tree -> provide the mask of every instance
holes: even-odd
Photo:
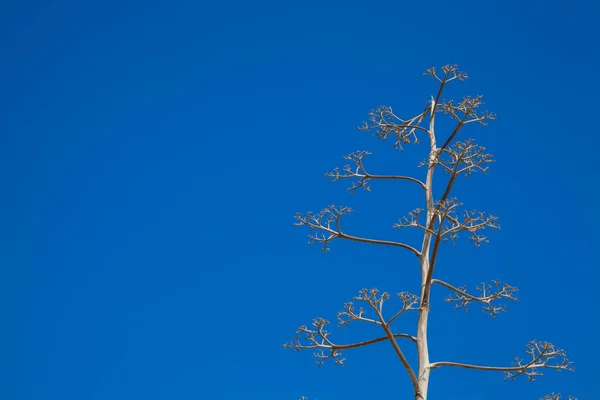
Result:
[[[483,104],[482,96],[464,97],[461,101],[443,100],[442,95],[449,82],[466,80],[468,75],[453,65],[445,65],[439,73],[435,68],[428,69],[424,75],[432,77],[438,84],[437,94],[428,101],[422,112],[412,118],[402,119],[387,106],[376,108],[369,113],[370,121],[363,123],[359,130],[370,132],[379,139],[393,138],[395,147],[402,150],[405,145],[420,143],[423,138],[429,142],[429,152],[421,165],[426,169],[425,180],[403,175],[379,175],[368,172],[364,162],[370,152],[358,151],[345,157],[351,164],[327,174],[333,181],[351,180],[351,194],[359,190],[370,191],[370,182],[388,180],[404,181],[424,193],[424,207],[416,209],[397,222],[393,227],[417,229],[422,232],[422,242],[420,248],[405,243],[355,236],[342,230],[340,220],[352,211],[349,207],[330,206],[317,213],[296,214],[296,226],[308,226],[312,231],[309,244],[320,244],[324,252],[328,251],[330,242],[339,239],[400,248],[413,254],[419,262],[421,276],[420,295],[403,292],[397,294],[402,304],[399,310],[389,316],[384,315],[383,307],[391,294],[374,289],[363,289],[337,315],[340,327],[358,321],[382,328],[382,336],[356,343],[338,344],[332,340],[326,328],[330,321],[320,318],[313,319],[312,326],[301,326],[292,341],[283,345],[296,351],[311,349],[316,351],[317,364],[321,365],[328,360],[343,366],[342,351],[371,345],[381,342],[389,342],[410,379],[416,400],[426,400],[432,370],[440,368],[462,368],[475,370],[504,372],[506,380],[522,376],[532,381],[546,369],[573,371],[573,364],[566,357],[566,352],[550,343],[533,340],[526,344],[526,359],[516,357],[511,366],[488,366],[446,361],[431,362],[428,345],[428,322],[430,311],[430,296],[433,285],[441,286],[450,292],[446,300],[458,309],[466,309],[470,303],[479,303],[492,318],[505,310],[506,303],[516,300],[517,289],[511,285],[497,281],[481,284],[475,293],[436,278],[436,264],[442,243],[455,241],[461,234],[466,234],[476,247],[488,241],[485,231],[499,229],[498,218],[490,214],[467,209],[451,194],[457,178],[480,172],[485,174],[494,158],[472,139],[457,140],[464,127],[471,124],[485,125],[496,118],[494,114],[480,110]],[[396,332],[392,326],[394,321],[410,310],[418,313],[416,334]],[[454,127],[443,141],[436,131],[436,120],[443,115],[454,121]],[[440,198],[434,198],[434,173],[438,168],[449,175]],[[406,357],[402,347],[411,342],[417,349],[416,369]],[[542,399],[561,399],[560,394],[553,393]]]

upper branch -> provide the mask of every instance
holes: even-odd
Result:
[[[446,65],[441,68],[443,75],[440,76],[437,72],[436,68],[434,67],[429,68],[423,75],[426,76],[431,76],[435,78],[440,84],[444,84],[458,79],[458,80],[463,81],[469,77],[465,72],[459,70],[457,65]]]
[[[453,367],[491,371],[501,371],[505,373],[505,380],[510,379],[514,379],[518,376],[522,375],[527,376],[528,380],[534,381],[536,376],[541,376],[544,374],[538,369],[543,368],[551,369],[559,371],[563,370],[574,371],[573,363],[566,358],[566,352],[556,347],[552,344],[548,342],[540,342],[533,340],[528,343],[526,352],[530,356],[530,360],[524,363],[523,359],[516,357],[512,367],[502,367],[484,366],[452,362],[435,362],[430,365],[430,369],[435,369],[441,367]]]
[[[370,191],[369,180],[373,179],[386,180],[401,180],[410,181],[418,184],[421,189],[425,190],[426,188],[425,184],[419,180],[415,178],[407,176],[391,175],[373,175],[367,172],[363,164],[363,158],[371,154],[370,152],[364,151],[357,151],[359,152],[354,152],[344,157],[344,159],[354,162],[354,166],[346,165],[344,166],[341,172],[339,168],[335,168],[332,172],[326,173],[326,176],[332,177],[334,182],[340,179],[353,178],[357,178],[349,189],[353,195],[359,188],[363,188],[366,191]]]
[[[456,127],[441,147],[442,150],[448,147],[458,132],[464,125],[475,122],[479,123],[482,125],[487,125],[487,120],[496,120],[496,115],[487,111],[478,112],[478,109],[483,105],[482,96],[480,95],[475,97],[467,96],[460,101],[450,100],[446,101],[436,102],[437,110],[449,116],[458,122]]]
[[[428,102],[423,112],[409,119],[405,120],[400,118],[394,114],[392,108],[388,106],[380,106],[369,113],[371,123],[365,122],[357,129],[365,131],[375,130],[373,135],[381,139],[386,139],[391,135],[397,137],[393,147],[403,150],[402,144],[421,143],[416,133],[418,131],[422,131],[429,134],[429,130],[420,125],[429,114],[431,110],[431,106]]]
[[[313,229],[313,234],[309,235],[309,244],[319,243],[323,244],[322,251],[328,251],[328,243],[339,238],[360,242],[398,247],[406,249],[410,251],[418,257],[421,253],[410,245],[398,242],[365,238],[353,236],[342,232],[340,225],[340,217],[353,211],[350,207],[337,207],[332,205],[324,209],[318,213],[313,213],[309,212],[304,215],[298,213],[294,218],[298,221],[293,225],[298,226],[305,225]]]
[[[488,312],[490,317],[494,317],[500,312],[505,311],[506,305],[503,303],[496,305],[491,303],[497,300],[507,300],[516,301],[517,299],[515,295],[518,289],[510,285],[504,284],[497,280],[492,280],[493,286],[484,282],[475,288],[480,294],[478,297],[467,293],[467,287],[465,286],[458,288],[440,280],[432,279],[432,283],[438,284],[447,288],[454,292],[444,300],[449,303],[455,303],[455,310],[462,308],[466,311],[469,303],[473,301],[483,303],[482,312]]]

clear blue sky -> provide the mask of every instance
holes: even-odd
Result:
[[[348,365],[316,367],[309,353],[296,354],[281,347],[300,325],[319,315],[334,321],[337,310],[361,288],[375,286],[392,292],[414,290],[418,273],[414,258],[397,250],[338,242],[326,256],[306,244],[307,231],[291,226],[296,211],[318,210],[331,203],[351,205],[357,212],[346,220],[349,232],[401,240],[405,233],[389,228],[397,219],[422,203],[410,186],[386,182],[373,185],[373,192],[348,196],[343,183],[330,183],[322,173],[344,164],[342,156],[354,150],[369,149],[377,172],[423,174],[415,166],[425,148],[411,146],[402,153],[355,128],[375,105],[388,104],[404,115],[420,111],[436,86],[421,74],[428,67],[456,63],[471,75],[469,82],[449,87],[448,95],[485,94],[487,107],[500,117],[487,128],[467,127],[464,135],[476,137],[498,160],[488,175],[460,181],[455,191],[468,206],[498,214],[503,229],[490,235],[493,242],[475,251],[465,240],[443,250],[438,276],[460,286],[498,277],[520,288],[520,301],[493,321],[473,307],[468,313],[457,313],[441,301],[433,305],[431,328],[432,359],[503,365],[522,355],[528,339],[548,340],[567,350],[578,371],[572,374],[549,372],[535,383],[503,381],[502,373],[438,370],[432,374],[431,399],[535,399],[554,390],[589,399],[599,399],[597,327],[598,236],[598,51],[600,6],[595,1],[360,1],[248,2],[148,1],[56,2],[24,0],[4,3],[0,10],[0,104],[1,108],[0,143],[0,265],[1,271],[0,398],[9,400],[228,399],[295,400],[301,395],[320,400],[410,397],[410,382],[387,344],[346,353]],[[340,341],[370,335],[358,327],[339,332]],[[436,300],[447,294],[438,288]]]

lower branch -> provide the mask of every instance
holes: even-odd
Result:
[[[408,373],[414,388],[415,393],[419,393],[419,386],[418,379],[408,361],[404,355],[397,342],[389,326],[389,323],[385,321],[380,309],[374,306],[373,308],[376,312],[387,337],[392,345],[400,360],[403,365]],[[415,342],[416,344],[416,337]]]
[[[330,322],[321,318],[317,318],[313,320],[312,326],[316,329],[311,329],[306,326],[300,326],[295,336],[289,343],[285,343],[283,347],[299,351],[307,349],[317,349],[321,350],[313,355],[318,359],[317,365],[321,366],[327,359],[331,359],[335,364],[344,365],[345,358],[342,358],[341,351],[366,346],[388,340],[392,340],[397,347],[396,339],[408,339],[416,344],[418,339],[413,336],[408,334],[393,334],[384,336],[364,341],[348,344],[336,344],[329,339],[330,333],[325,328]]]
[[[338,351],[351,349],[366,346],[384,341],[389,340],[389,336],[383,336],[376,338],[360,342],[349,344],[334,344],[330,345],[324,344],[302,345],[297,347],[286,344],[285,347],[297,349],[330,349],[334,351]],[[416,343],[417,340],[414,336],[406,334],[391,334],[395,338],[403,338],[408,339]]]
[[[537,376],[544,375],[537,369],[542,368],[553,369],[558,371],[563,370],[574,371],[573,363],[566,358],[566,352],[547,342],[538,342],[534,340],[528,343],[527,348],[527,353],[531,356],[531,360],[524,364],[522,359],[516,358],[511,367],[503,367],[485,366],[454,362],[435,362],[429,365],[431,370],[442,367],[452,367],[488,371],[498,371],[505,372],[505,379],[513,379],[520,375],[526,375],[531,382]]]

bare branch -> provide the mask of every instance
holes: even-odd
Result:
[[[459,141],[454,142],[450,147],[440,150],[440,155],[437,159],[436,164],[438,165],[451,175],[457,175],[464,174],[467,178],[473,173],[479,171],[486,173],[489,168],[483,164],[495,162],[491,154],[484,153],[485,147],[475,144],[474,139],[469,139],[463,142]],[[424,160],[420,165],[422,166],[427,165]]]
[[[313,213],[309,212],[304,215],[299,213],[294,217],[298,221],[293,225],[300,226],[305,225],[313,229],[313,233],[309,237],[309,244],[322,243],[322,250],[325,252],[329,250],[328,243],[339,238],[359,242],[398,247],[408,250],[417,256],[421,253],[410,245],[398,242],[358,237],[347,234],[341,231],[340,224],[340,219],[343,215],[351,213],[353,210],[348,207],[339,207],[331,205],[318,213]]]
[[[480,294],[478,297],[467,293],[467,286],[457,288],[447,283],[437,279],[432,279],[432,283],[438,284],[447,288],[453,291],[444,301],[455,304],[455,310],[463,308],[466,312],[468,304],[473,301],[483,303],[482,312],[487,312],[493,318],[500,312],[505,312],[506,304],[502,303],[494,306],[491,302],[506,300],[516,301],[517,299],[515,295],[518,289],[508,284],[503,284],[497,280],[493,280],[491,284],[483,283],[475,288]]]
[[[342,310],[338,314],[338,321],[341,326],[348,325],[353,321],[362,321],[378,325],[385,324],[389,326],[395,319],[405,312],[411,310],[418,310],[417,305],[419,301],[418,296],[407,292],[396,293],[402,302],[400,310],[393,315],[389,320],[381,320],[383,317],[383,304],[390,299],[390,294],[386,292],[381,292],[377,289],[361,289],[358,295],[353,298],[353,300],[367,303],[371,308],[376,310],[381,317],[376,320],[365,317],[366,311],[361,306],[357,311],[353,302],[347,302]]]
[[[479,247],[481,243],[489,242],[487,237],[478,232],[487,228],[493,230],[501,228],[497,223],[498,218],[490,214],[486,214],[482,212],[464,210],[462,218],[459,218],[457,211],[463,205],[454,198],[446,200],[437,202],[435,212],[442,227],[439,231],[439,235],[443,241],[449,241],[454,243],[460,232],[469,232],[470,236],[469,241],[473,242],[475,247]]]
[[[439,83],[446,83],[452,81],[456,79],[463,81],[467,79],[468,75],[464,72],[459,70],[457,65],[446,65],[441,68],[444,75],[440,78],[437,74],[436,68],[434,67],[427,69],[423,76],[431,76],[435,78]]]
[[[496,115],[487,111],[480,112],[476,111],[485,103],[482,100],[483,96],[479,95],[474,97],[468,96],[463,97],[461,101],[457,102],[453,100],[444,101],[437,104],[439,110],[453,119],[457,121],[463,121],[462,124],[465,125],[473,122],[477,122],[483,125],[486,125],[486,121],[496,119]]]
[[[320,366],[328,359],[332,359],[334,363],[343,366],[345,359],[341,357],[341,354],[339,350],[328,338],[330,333],[323,328],[330,322],[322,318],[314,318],[312,325],[315,329],[310,329],[304,325],[300,326],[291,342],[283,344],[285,348],[290,348],[295,351],[299,351],[303,349],[322,349],[313,355],[317,360],[316,364]],[[301,335],[305,335],[303,339],[309,344],[303,344],[302,342]],[[329,350],[326,354],[323,349]]]
[[[418,296],[407,292],[402,292],[397,294],[401,299],[403,303],[402,308],[387,321],[388,326],[398,317],[405,312],[409,310],[418,310],[418,304],[420,300]]]
[[[522,359],[516,357],[514,363],[518,369],[507,370],[505,374],[505,379],[514,379],[520,375],[526,375],[529,381],[534,381],[536,376],[543,376],[542,372],[538,371],[538,368],[545,368],[559,371],[563,370],[570,371],[574,371],[574,364],[567,359],[565,351],[548,342],[540,342],[533,340],[528,343],[526,353],[531,357],[531,361],[524,364]]]
[[[423,112],[410,119],[405,120],[400,118],[394,114],[391,107],[387,106],[380,106],[369,113],[371,123],[365,122],[358,129],[364,131],[375,131],[373,135],[383,140],[387,139],[390,135],[394,135],[396,138],[394,145],[397,149],[403,150],[402,144],[421,143],[416,134],[417,131],[422,131],[429,134],[429,130],[420,125],[430,112],[431,107],[428,102]]]
[[[565,370],[570,371],[574,370],[573,363],[566,358],[566,353],[564,350],[557,348],[552,344],[548,342],[540,342],[533,340],[528,343],[526,352],[530,356],[530,360],[526,362],[517,357],[511,367],[502,367],[484,366],[452,362],[435,362],[429,365],[431,370],[442,367],[452,367],[490,371],[500,371],[505,372],[505,380],[510,379],[514,379],[518,376],[523,375],[527,377],[529,381],[534,381],[536,376],[541,376],[544,374],[538,369],[545,368],[560,371]]]
[[[378,325],[382,324],[380,322],[366,317],[364,317],[365,311],[363,307],[360,307],[357,311],[355,308],[353,302],[348,302],[344,304],[344,308],[339,312],[337,316],[338,320],[340,326],[349,325],[353,321],[362,321]]]
[[[385,291],[378,296],[379,291],[376,289],[363,289],[355,299],[366,301],[376,313],[378,317],[381,327],[385,330],[386,335],[404,367],[406,370],[412,382],[415,393],[419,392],[418,380],[412,368],[398,344],[394,335],[389,326],[389,322],[386,322],[383,316],[383,303],[389,299],[389,294]]]
[[[320,350],[313,355],[317,360],[316,365],[321,366],[326,360],[331,359],[337,365],[343,366],[346,359],[342,357],[341,351],[351,349],[362,347],[389,340],[388,336],[384,336],[364,341],[348,344],[335,344],[329,338],[330,332],[324,329],[330,322],[321,318],[317,318],[313,320],[312,326],[316,329],[311,329],[305,326],[301,326],[296,333],[296,336],[289,342],[284,344],[284,347],[298,351],[309,349],[316,349]],[[401,338],[408,339],[414,342],[417,339],[407,334],[393,334],[393,338]]]
[[[489,241],[487,237],[481,234],[480,231],[486,228],[495,229],[499,229],[499,225],[495,222],[499,219],[492,215],[474,211],[464,211],[462,218],[458,218],[458,212],[462,204],[458,202],[456,198],[436,202],[434,213],[437,217],[433,219],[429,225],[426,225],[426,221],[421,221],[421,216],[425,210],[421,209],[416,209],[409,213],[407,217],[403,217],[392,227],[396,228],[405,228],[416,227],[435,236],[436,240],[447,241],[454,243],[460,232],[466,231],[470,233],[470,240],[478,247],[481,243]]]
[[[338,314],[339,327],[347,325],[353,321],[361,321],[371,323],[383,327],[387,335],[381,337],[349,344],[334,344],[329,337],[330,333],[325,328],[330,322],[322,318],[313,319],[312,328],[303,325],[299,328],[291,342],[284,344],[284,347],[298,351],[306,349],[315,349],[320,350],[313,355],[317,360],[317,365],[321,366],[326,360],[331,359],[336,364],[343,366],[345,360],[342,356],[341,351],[366,346],[388,340],[394,340],[393,345],[399,349],[395,339],[408,339],[416,344],[417,340],[414,336],[407,334],[392,333],[388,325],[406,310],[415,309],[414,305],[418,303],[418,298],[412,294],[403,292],[398,294],[403,304],[401,309],[388,321],[383,320],[383,305],[391,296],[386,292],[381,293],[376,289],[363,289],[352,299],[367,303],[377,313],[377,320],[371,319],[364,316],[365,312],[363,308],[356,310],[352,302],[348,302]]]
[[[349,165],[345,165],[341,172],[339,168],[335,168],[332,172],[326,173],[326,177],[331,177],[334,182],[340,179],[357,178],[357,181],[352,182],[352,186],[347,189],[351,191],[351,194],[355,194],[357,190],[361,188],[366,191],[370,191],[369,180],[403,180],[413,182],[419,185],[420,189],[426,189],[425,184],[419,180],[415,178],[407,176],[391,175],[372,175],[367,172],[363,164],[363,158],[371,154],[366,151],[357,151],[359,152],[354,152],[344,157],[347,160],[351,161],[355,164],[353,168]]]
[[[418,208],[409,213],[408,216],[402,217],[397,223],[393,225],[393,228],[408,228],[415,227],[421,229],[426,232],[436,235],[435,231],[430,229],[424,225],[420,221],[420,215],[426,210]]]

